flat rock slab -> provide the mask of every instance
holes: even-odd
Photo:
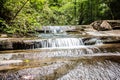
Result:
[[[115,61],[104,59],[106,60],[102,59],[98,58],[100,59],[86,59],[88,60],[82,59],[84,60],[76,59],[68,59],[71,61],[61,61],[50,64],[46,66],[33,67],[29,68],[21,69],[11,70],[11,71],[9,70],[5,72],[4,73],[0,72],[0,79],[4,79],[5,80],[9,79],[14,80],[12,79],[18,80],[16,79],[25,80],[35,80],[33,79],[37,80],[41,80],[39,79],[46,80],[72,80],[70,79],[75,80],[100,80],[98,79],[103,80],[101,79],[106,80],[112,79],[110,80],[117,79],[119,80],[120,76],[120,63]]]
[[[23,49],[31,49],[33,46],[33,42],[37,40],[33,39],[27,38],[0,38],[0,50],[10,50]]]
[[[120,30],[112,30],[110,31],[97,31],[89,32],[85,32],[89,35],[94,36],[111,36],[120,37]]]
[[[21,50],[25,49],[29,49],[42,48],[42,46],[40,45],[42,42],[47,43],[49,42],[49,40],[43,39],[37,39],[23,38],[0,38],[0,48],[1,52],[3,50],[19,50],[23,49]],[[87,35],[89,35],[89,36],[81,38],[81,41],[82,39],[84,43],[85,42],[85,45],[90,44],[90,45],[94,45],[98,39],[98,41],[102,41],[104,43],[119,43],[120,39],[120,30],[113,30],[109,31],[86,31]],[[85,41],[83,40],[85,39],[87,38],[87,40]],[[105,37],[105,39],[101,38],[104,37]],[[62,39],[64,39],[63,37]],[[68,40],[67,38],[66,40]],[[51,39],[52,41],[52,38]],[[44,41],[45,40],[47,41]]]

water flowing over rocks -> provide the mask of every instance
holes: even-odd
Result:
[[[75,26],[44,26],[43,25],[42,30],[44,30],[46,34],[46,31],[48,31],[55,34],[58,33],[64,32],[68,30],[72,30],[76,29]]]
[[[119,30],[112,30],[119,26],[119,24],[116,25],[116,21],[112,21],[104,20],[106,21],[96,22],[91,26],[92,25],[88,25],[68,26],[43,26],[42,30],[37,29],[40,33],[37,38],[31,39],[33,38],[0,38],[0,80],[119,80],[120,78],[120,39]],[[111,31],[97,31],[93,29],[98,29],[98,26],[96,25],[100,25],[100,26],[99,30],[109,30]],[[93,26],[97,26],[97,27],[91,27]]]
[[[105,60],[107,61],[101,62],[97,61],[96,63],[96,61],[90,62],[88,60],[88,64],[84,63],[85,62],[78,64],[79,65],[72,70],[62,77],[56,80],[71,80],[69,79],[76,80],[110,80],[110,79],[112,80],[117,79],[115,80],[119,79],[118,80],[120,79],[120,73],[119,75],[120,71],[119,73],[120,69],[120,65],[117,63],[109,61]]]

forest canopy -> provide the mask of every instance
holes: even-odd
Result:
[[[44,25],[74,25],[89,24],[94,21],[96,20],[115,19],[119,19],[120,17],[120,1],[118,0],[0,0],[0,32],[9,33],[20,33],[24,34],[29,31],[33,30],[37,27],[40,27]]]

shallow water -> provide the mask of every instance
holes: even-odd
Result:
[[[115,62],[108,61],[106,60],[102,62],[99,62],[98,59],[96,63],[93,62],[95,61],[90,62],[90,64],[83,63],[79,63],[76,67],[65,75],[58,79],[56,80],[72,80],[70,79],[75,80],[119,80],[120,78],[120,64]]]
[[[43,33],[39,35],[39,39],[35,40],[24,40],[24,42],[32,42],[32,44],[34,44],[31,49],[25,50],[16,50],[4,51],[0,51],[0,80],[120,80],[120,48],[119,43],[117,44],[104,44],[102,39],[98,37],[92,37],[81,32],[77,30],[77,32],[72,32],[75,31],[75,27],[67,26],[66,28],[65,26],[61,27],[57,26],[55,28],[51,26],[46,27],[48,28],[44,27],[43,28],[45,31],[45,33]],[[46,31],[48,29],[50,34],[46,33]],[[87,39],[83,39],[83,38],[89,36],[89,38]],[[67,30],[73,30],[70,32],[71,31],[65,32]],[[114,38],[110,38],[110,40],[112,39]]]

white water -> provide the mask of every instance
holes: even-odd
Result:
[[[81,63],[76,67],[65,75],[61,77],[58,79],[56,80],[119,80],[120,78],[120,68],[119,64],[118,64],[114,62],[109,61],[101,62],[94,63],[94,62],[93,60],[92,64],[87,64]]]
[[[55,47],[53,48],[58,47],[73,47],[77,46],[84,45],[84,44],[81,38],[55,38],[57,39],[52,39],[42,40],[38,42],[34,42],[35,45],[33,46],[36,48],[45,48],[52,47],[50,48]]]
[[[46,48],[55,49],[72,49],[83,48],[87,47],[85,48],[89,47],[85,45],[82,39],[83,38],[54,38],[50,39],[45,39],[32,42],[34,43],[33,49],[36,48],[43,48],[48,49]],[[88,43],[88,44],[93,42],[95,46],[96,45],[102,45],[103,44],[101,40],[97,39],[92,40],[94,39],[92,39],[87,41]]]
[[[8,80],[45,80],[49,80],[51,79],[47,79],[43,76],[48,76],[52,74],[54,77],[55,75],[55,71],[60,68],[64,69],[63,68],[63,66],[66,64],[71,64],[72,60],[70,63],[66,61],[62,61],[63,58],[67,59],[68,57],[73,58],[78,58],[82,56],[83,54],[83,58],[87,54],[93,55],[91,54],[97,54],[93,51],[99,52],[99,49],[90,45],[90,46],[85,46],[81,38],[54,38],[56,39],[39,40],[33,41],[34,45],[34,48],[43,48],[39,50],[45,50],[43,53],[42,51],[36,52],[31,52],[27,54],[24,53],[19,55],[15,54],[12,56],[9,54],[6,58],[6,54],[5,56],[0,55],[1,56],[2,56],[0,60],[6,59],[10,59],[15,58],[13,59],[18,59],[18,58],[22,60],[23,59],[27,60],[27,59],[32,61],[33,60],[43,60],[49,58],[53,59],[56,58],[60,59],[62,60],[58,62],[56,61],[48,65],[42,66],[41,67],[41,62],[37,63],[39,65],[40,63],[40,66],[35,67],[31,68],[23,69],[12,72],[8,74],[6,73],[1,76],[3,74],[1,73],[0,77],[1,75],[0,79],[2,78]],[[119,63],[110,61],[108,60],[104,60],[103,62],[99,61],[95,63],[94,64],[94,60],[89,59],[87,60],[90,60],[91,64],[87,63],[88,61],[79,61],[79,62],[76,60],[79,64],[77,65],[73,65],[75,66],[71,71],[71,67],[67,72],[68,73],[64,73],[64,70],[63,73],[65,74],[59,76],[58,80],[119,80],[120,78],[120,67]],[[49,31],[54,34],[63,32],[68,29],[72,29],[73,28],[67,27],[68,28],[60,27],[62,28],[50,26],[47,28],[51,29]],[[99,45],[103,43],[102,42],[101,40],[93,39],[90,41],[96,41],[95,45]],[[34,65],[35,64],[31,65],[28,64],[29,67],[34,66]],[[51,51],[56,49],[60,49],[59,50],[53,51]],[[12,61],[12,63],[12,64],[17,62]],[[47,29],[45,27],[45,33]],[[68,69],[71,66],[67,66]],[[11,65],[11,62],[9,62],[10,63]],[[7,64],[9,63],[4,63]],[[10,72],[9,70],[8,72]],[[47,50],[48,49],[50,50]]]
[[[49,32],[54,34],[64,32],[67,30],[72,30],[76,28],[73,26],[43,26],[42,28],[45,32],[45,34],[47,29]]]
[[[1,76],[2,78],[2,80],[42,80],[40,79],[45,80],[47,79],[43,76],[51,75],[50,74],[54,75],[54,71],[59,68],[63,66],[65,66],[63,65],[70,63],[68,61],[64,61],[64,63],[59,61],[60,62],[57,62],[53,64],[46,66],[41,67],[29,68],[16,71],[18,72],[13,73],[9,73],[9,72]]]

